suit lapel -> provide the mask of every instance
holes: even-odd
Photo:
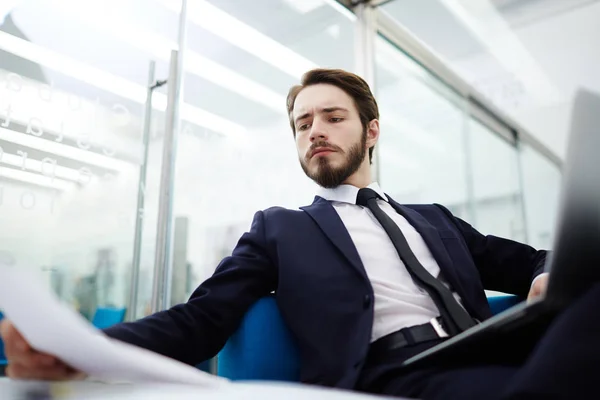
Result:
[[[437,229],[432,225],[419,213],[407,207],[401,205],[388,196],[390,203],[397,212],[405,218],[417,231],[421,235],[439,266],[445,280],[450,284],[451,288],[457,292],[464,300],[465,292],[458,277],[454,264],[446,249]]]
[[[311,217],[333,244],[346,258],[355,269],[363,278],[368,279],[367,275],[357,250],[347,230],[338,214],[333,207],[330,202],[318,196],[317,195],[312,205],[300,208],[307,213]]]

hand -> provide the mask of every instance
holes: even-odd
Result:
[[[6,370],[6,375],[14,379],[56,380],[84,379],[85,375],[73,369],[53,356],[34,350],[21,334],[9,320],[5,319],[0,322],[0,334],[4,342],[6,355],[8,362],[8,366]]]
[[[527,298],[528,303],[529,302],[534,299],[545,294],[547,287],[548,283],[549,273],[543,273],[535,278]]]

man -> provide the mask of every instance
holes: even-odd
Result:
[[[483,288],[497,290],[532,298],[543,293],[548,278],[543,269],[547,252],[495,236],[484,236],[440,205],[402,206],[387,196],[371,180],[371,157],[379,136],[378,106],[367,84],[360,77],[341,70],[316,69],[305,74],[301,85],[292,88],[288,96],[288,111],[301,165],[306,174],[323,188],[312,205],[294,211],[277,207],[257,212],[250,230],[241,237],[231,256],[221,262],[213,276],[199,286],[187,302],[135,322],[120,324],[105,331],[110,336],[193,365],[216,355],[239,324],[246,310],[259,298],[275,291],[282,315],[297,340],[301,357],[301,380],[306,383],[394,395],[424,398],[510,398],[565,394],[565,379],[580,379],[581,365],[592,370],[587,362],[600,360],[596,353],[570,347],[567,355],[559,349],[574,331],[581,345],[593,343],[583,328],[600,296],[594,289],[555,322],[523,367],[489,365],[454,368],[430,368],[406,372],[399,366],[403,360],[444,340],[445,333],[456,334],[491,316]],[[62,362],[32,349],[8,321],[1,326],[9,362],[8,375],[15,378],[67,379],[77,373]]]

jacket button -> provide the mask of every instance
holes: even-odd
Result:
[[[363,307],[366,309],[370,307],[371,303],[371,295],[368,294],[364,296],[363,303]]]

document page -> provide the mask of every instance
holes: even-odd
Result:
[[[49,288],[43,284],[38,274],[17,267],[0,265],[0,308],[33,347],[39,351],[53,355],[93,378],[112,381],[178,383],[200,385],[206,387],[217,387],[230,384],[228,380],[209,374],[187,365],[155,353],[110,338],[90,324],[87,320],[59,300]]]

